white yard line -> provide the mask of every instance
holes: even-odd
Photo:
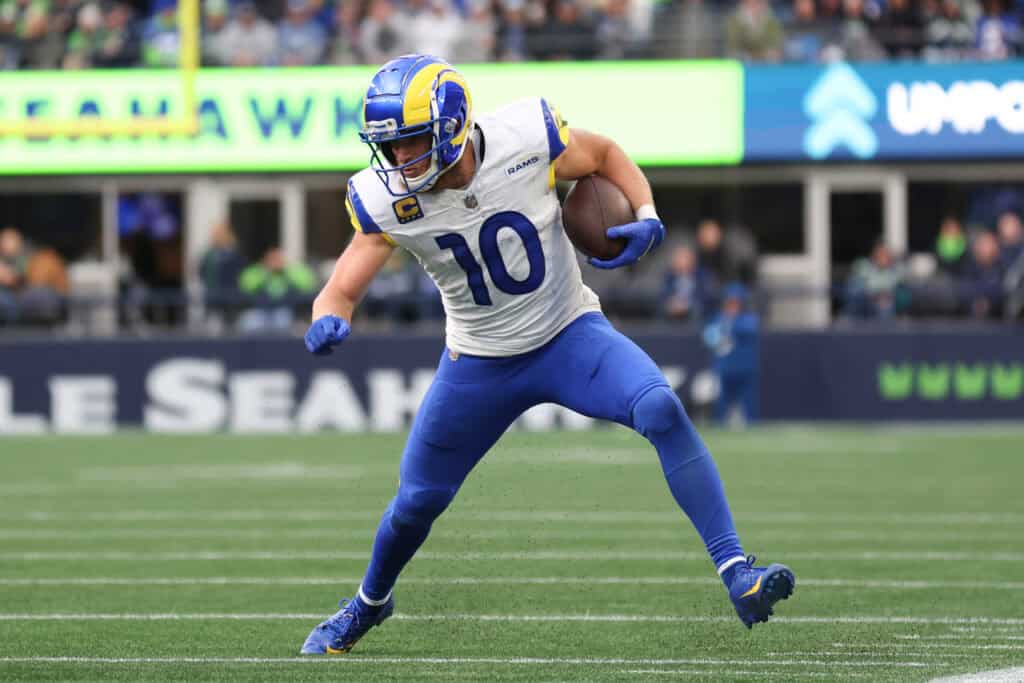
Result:
[[[996,640],[1019,641],[1024,641],[1024,635],[1019,636],[1013,635],[997,635],[993,634],[985,635],[927,635],[911,634],[909,635],[894,635],[896,639],[908,641],[930,641],[943,640],[961,641],[980,640],[989,641]],[[956,630],[967,630],[965,629],[953,629]]]
[[[116,577],[0,578],[0,586],[94,586],[225,585],[293,586],[298,585],[334,585],[357,584],[362,578],[357,576],[339,577],[248,577],[217,576],[213,577]],[[713,576],[646,576],[562,577],[558,576],[536,577],[461,576],[457,577],[410,577],[400,579],[403,585],[670,585],[718,585],[722,580]],[[818,579],[799,577],[800,586],[851,588],[871,590],[932,590],[939,589],[1024,590],[1024,582],[950,581],[863,580],[859,579]]]
[[[607,623],[733,623],[736,617],[725,616],[670,615],[576,614],[513,615],[509,614],[398,614],[391,618],[400,621],[468,621],[491,622],[584,622]],[[208,613],[0,613],[0,621],[55,621],[59,620],[106,621],[213,621],[219,620],[242,621],[323,619],[323,613]],[[965,624],[1003,624],[1024,625],[1024,618],[884,616],[822,616],[786,617],[774,617],[774,621],[796,624],[936,624],[944,625]]]
[[[328,521],[379,520],[385,503],[382,499],[379,511],[303,511],[289,510],[271,511],[246,509],[198,511],[178,511],[127,510],[116,512],[73,514],[36,511],[14,514],[0,514],[0,520],[45,522],[50,521],[163,521],[186,520],[215,521]],[[748,513],[738,512],[735,517],[747,523],[787,524],[818,523],[893,525],[920,524],[1024,524],[1024,514],[988,512],[954,513],[944,512],[879,515],[791,512],[766,512]],[[464,521],[606,523],[612,524],[657,523],[685,524],[686,520],[680,512],[625,511],[521,510],[472,510],[454,511],[444,518]]]
[[[777,672],[742,670],[730,669],[726,671],[719,669],[626,669],[618,673],[641,675],[659,675],[686,676],[699,675],[717,678],[724,676],[783,677],[788,680],[794,678],[836,678],[836,672],[801,672],[783,671]],[[847,672],[842,673],[843,678],[865,678],[874,676],[875,674],[863,672]]]
[[[1024,680],[1024,667],[1016,667],[1018,668],[986,671],[975,673],[934,679],[928,683],[1019,683]]]
[[[0,560],[29,562],[36,561],[216,561],[258,560],[279,561],[304,560],[369,560],[369,551],[291,552],[269,551],[199,551],[180,552],[140,552],[122,551],[88,552],[81,551],[9,552],[0,553]],[[683,561],[707,560],[707,555],[701,552],[677,551],[622,551],[580,550],[573,551],[450,552],[430,551],[417,553],[418,560],[468,561]],[[785,552],[785,559],[789,561],[814,561],[825,560],[837,562],[862,561],[909,562],[930,561],[984,562],[1024,562],[1024,553],[996,552],[987,553],[926,551],[909,552],[868,551],[864,552]]]
[[[833,647],[841,649],[858,649],[885,650],[893,649],[932,650],[940,649],[945,652],[966,651],[1024,651],[1024,644],[989,644],[981,645],[967,644],[927,643],[923,642],[915,643],[903,642],[899,643],[887,643],[883,645],[873,644],[833,643]]]
[[[779,659],[764,660],[696,659],[570,658],[422,657],[314,657],[265,658],[247,657],[140,657],[136,658],[78,657],[0,657],[0,663],[83,663],[106,664],[179,664],[183,663],[206,664],[260,664],[295,663],[322,664],[326,662],[337,663],[341,666],[351,666],[381,664],[488,664],[511,665],[616,665],[662,666],[683,665],[747,666],[804,666],[808,665],[857,668],[870,667],[932,668],[936,664],[904,660],[899,662],[868,660],[844,661],[823,663],[813,660]]]
[[[848,658],[854,655],[854,651],[846,650],[844,651],[800,651],[768,652],[767,654],[773,656],[782,656],[786,657],[795,656],[820,657],[839,657]],[[948,659],[968,659],[975,660],[979,657],[979,653],[943,652],[941,656]],[[859,646],[865,650],[869,650],[873,656],[895,656],[894,653],[886,652],[881,646],[873,645]],[[922,656],[932,656],[928,653],[918,653]],[[914,657],[918,654],[914,652]],[[852,648],[855,650],[859,648]]]

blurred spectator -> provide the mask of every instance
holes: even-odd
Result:
[[[719,279],[724,278],[727,267],[726,257],[723,245],[722,229],[719,223],[713,219],[705,219],[699,223],[697,230],[698,253],[699,265],[703,268],[709,269]]]
[[[6,227],[0,233],[0,323],[9,325],[17,321],[20,311],[19,299],[25,285],[25,278],[28,262],[28,255],[24,247],[23,239],[19,231],[13,227]]]
[[[838,46],[842,52],[835,58],[853,62],[877,61],[885,58],[885,52],[873,34],[873,22],[865,12],[864,0],[843,0],[843,15],[839,25],[839,39]]]
[[[721,23],[715,13],[714,3],[709,4],[704,0],[684,0],[674,19],[670,13],[667,29],[663,19],[659,19],[658,32],[664,36],[660,39],[670,45],[667,51],[663,48],[661,52],[671,57],[689,59],[702,59],[719,56],[721,52],[720,46],[721,38]]]
[[[139,63],[140,40],[132,21],[132,8],[120,2],[110,5],[105,16],[98,2],[89,2],[81,7],[77,15],[76,27],[69,35],[63,62],[64,69],[79,69],[96,67],[115,68],[131,67]]]
[[[27,0],[0,0],[0,53],[0,58],[8,69],[17,69],[21,64],[35,66],[38,56],[35,52],[46,43],[49,35],[49,4]],[[56,36],[59,42],[64,36]]]
[[[201,60],[204,65],[221,66],[230,64],[230,55],[226,53],[223,47],[223,36],[228,23],[230,9],[228,0],[207,0],[203,5],[202,46]]]
[[[468,15],[456,42],[453,53],[453,62],[457,64],[467,64],[491,61],[494,57],[496,45],[496,33],[497,27],[490,3],[486,0],[469,0],[467,9]]]
[[[304,264],[287,264],[283,250],[279,247],[272,247],[265,253],[260,262],[254,263],[243,270],[239,278],[239,289],[251,307],[244,311],[239,319],[239,329],[244,332],[253,332],[289,329],[294,319],[294,308],[299,304],[309,304],[317,283],[313,271]]]
[[[745,61],[760,62],[777,62],[782,58],[783,40],[783,30],[781,24],[774,14],[767,0],[741,0],[740,4],[728,17],[725,28],[727,56]]]
[[[1004,297],[1004,280],[1005,272],[1000,257],[999,244],[996,237],[988,231],[983,231],[975,237],[971,246],[972,256],[965,267],[960,283],[960,293],[961,299],[969,315],[978,318],[987,318],[1001,316]]]
[[[258,13],[256,3],[245,0],[237,4],[235,16],[222,31],[215,43],[215,57],[224,65],[245,67],[271,64],[278,51],[278,35],[271,24]]]
[[[342,2],[335,15],[334,39],[331,45],[328,61],[333,64],[356,64],[361,63],[359,51],[360,41],[360,17],[362,4],[357,2]]]
[[[748,296],[746,288],[739,284],[731,284],[725,289],[722,310],[704,329],[702,337],[705,344],[714,354],[713,367],[719,382],[719,393],[714,412],[715,420],[724,425],[729,421],[734,410],[738,409],[745,424],[755,421],[759,418],[759,333],[760,321],[756,314],[745,310]]]
[[[967,57],[974,43],[974,31],[969,22],[964,18],[959,0],[942,0],[938,13],[930,18],[925,29],[925,48],[922,54],[923,58],[932,62],[947,62],[956,61]]]
[[[1007,211],[1000,216],[997,225],[997,230],[1000,254],[1004,269],[1008,270],[1019,261],[1024,253],[1024,228],[1019,214]]]
[[[923,40],[923,20],[916,4],[912,4],[911,0],[888,0],[887,6],[876,26],[876,35],[890,58],[899,59],[916,57],[922,46]]]
[[[398,10],[390,0],[370,0],[369,12],[360,25],[360,47],[364,61],[373,64],[382,64],[391,59],[411,52],[406,16]]]
[[[20,47],[16,29],[16,22],[18,7],[12,0],[0,3],[0,69],[7,70],[13,70],[18,68],[20,61]]]
[[[632,23],[628,14],[629,6],[629,0],[609,0],[602,16],[597,25],[597,39],[600,46],[600,57],[606,59],[623,59],[632,53],[637,42]]]
[[[96,65],[107,68],[121,68],[133,66],[139,63],[141,44],[141,38],[138,33],[134,19],[134,12],[132,8],[123,2],[117,2],[112,5],[107,13],[105,20],[104,38],[99,51],[94,57]]]
[[[450,59],[456,45],[463,30],[463,20],[448,0],[407,0],[407,9],[410,13],[409,26],[411,44],[413,52],[432,55],[444,56]]]
[[[576,0],[555,0],[552,11],[547,15],[546,20],[529,31],[527,35],[528,52],[532,58],[540,60],[585,60],[595,58],[599,49],[594,28]]]
[[[419,265],[415,259],[409,257],[408,252],[396,249],[370,285],[362,305],[364,312],[371,317],[386,318],[395,322],[409,323],[438,317],[441,311],[439,292]]]
[[[227,314],[233,309],[238,300],[238,282],[245,262],[237,248],[236,237],[229,223],[223,221],[214,226],[210,238],[210,246],[201,258],[199,269],[207,307],[212,310]]]
[[[1016,55],[1021,45],[1021,29],[1018,18],[1006,12],[1003,0],[984,0],[984,15],[979,19],[976,29],[976,38],[975,45],[978,58],[986,60],[1000,60],[1007,59]]]
[[[327,44],[327,35],[320,23],[313,18],[314,9],[309,0],[287,0],[286,17],[278,24],[278,63],[284,66],[318,65],[324,55]]]
[[[100,51],[104,36],[101,30],[105,19],[97,2],[89,2],[79,10],[75,29],[68,38],[66,52],[63,62],[63,69],[83,69],[95,66],[94,58]]]
[[[337,10],[336,3],[342,0],[308,0],[312,19],[320,25],[325,35],[330,36],[336,23],[336,18]]]
[[[833,36],[833,31],[827,22],[819,19],[816,12],[815,0],[793,0],[792,16],[785,26],[784,58],[788,61],[799,62],[817,62],[822,50],[829,42]]]
[[[25,10],[21,21],[17,27],[22,63],[30,68],[49,69],[59,68],[64,53],[66,36],[75,22],[75,17],[82,0],[63,0],[56,2],[21,2]]]
[[[749,284],[753,282],[756,268],[757,250],[752,236],[746,229],[736,228],[725,234],[717,220],[707,219],[700,222],[697,231],[697,257],[698,271],[701,284],[702,308],[705,315],[717,310],[719,294],[723,283],[734,281]]]
[[[527,59],[526,36],[526,5],[524,0],[501,0],[500,5],[502,10],[498,28],[498,59],[502,61],[521,61]]]
[[[668,270],[665,275],[660,304],[661,314],[671,319],[680,320],[699,320],[702,312],[702,295],[695,253],[690,245],[679,245],[672,250]]]
[[[629,18],[633,40],[636,46],[643,46],[645,51],[637,56],[646,56],[647,48],[652,39],[656,16],[663,16],[665,8],[663,3],[657,0],[626,0],[626,11]]]
[[[958,278],[962,273],[966,262],[967,240],[959,220],[953,216],[948,216],[942,222],[936,244],[935,252],[937,262],[940,272]]]
[[[819,20],[829,27],[833,29],[838,26],[843,14],[843,7],[842,0],[817,0],[818,4],[818,9],[817,13]]]
[[[142,57],[144,65],[152,67],[171,67],[176,66],[179,60],[180,40],[177,23],[177,0],[154,0],[153,5],[154,14],[149,20],[143,33]]]
[[[890,318],[906,310],[909,303],[909,291],[906,286],[907,274],[904,265],[896,260],[888,247],[882,240],[875,244],[869,258],[859,260],[854,264],[851,276],[846,288],[846,312],[854,317],[861,318]]]
[[[19,231],[12,226],[0,230],[0,324],[47,324],[57,322],[61,314],[62,305],[61,298],[68,290],[68,280],[63,260],[54,249],[33,249],[27,244]]]
[[[69,293],[69,281],[65,262],[53,248],[42,248],[33,250],[28,261],[25,276],[25,290],[21,297],[21,306],[24,320],[29,323],[38,324],[55,324],[62,318],[64,306],[63,299]]]

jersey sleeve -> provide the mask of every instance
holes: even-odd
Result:
[[[356,231],[366,234],[379,234],[392,245],[396,245],[394,239],[385,232],[374,218],[363,199],[357,190],[355,178],[351,178],[348,183],[348,189],[345,203],[353,227]]]
[[[568,146],[570,133],[568,125],[560,115],[557,109],[541,97],[540,102],[545,129],[550,162],[554,162]]]

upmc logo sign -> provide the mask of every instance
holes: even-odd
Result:
[[[999,86],[989,81],[978,80],[974,81],[956,81],[946,88],[934,81],[913,82],[909,84],[893,83],[887,89],[887,110],[889,123],[898,133],[910,136],[922,134],[937,135],[948,124],[953,131],[962,135],[983,134],[988,126],[996,126],[1011,134],[1024,134],[1024,80],[1009,81]]]
[[[803,66],[753,66],[745,69],[745,161],[870,160],[1024,157],[1024,63],[934,65],[910,64]]]

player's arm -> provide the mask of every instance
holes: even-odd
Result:
[[[609,138],[583,129],[573,128],[569,135],[569,141],[565,148],[555,161],[555,175],[558,180],[575,180],[593,174],[599,175],[609,180],[623,191],[635,211],[646,205],[653,207],[653,196],[649,183],[641,170],[625,153],[619,145]]]
[[[623,238],[627,240],[627,246],[618,256],[611,260],[590,259],[590,263],[596,267],[609,269],[631,264],[663,242],[665,231],[654,207],[653,196],[649,183],[640,168],[628,157],[619,145],[609,138],[581,129],[571,129],[565,148],[554,162],[555,177],[560,180],[573,180],[594,174],[604,177],[617,186],[625,195],[633,208],[637,218],[635,222],[609,228],[607,233],[610,238]]]
[[[313,353],[330,353],[332,347],[342,342],[348,335],[354,309],[365,294],[370,283],[391,255],[395,246],[379,233],[365,233],[356,231],[352,240],[337,261],[330,278],[314,301],[312,312],[313,322],[305,336],[306,348]]]

